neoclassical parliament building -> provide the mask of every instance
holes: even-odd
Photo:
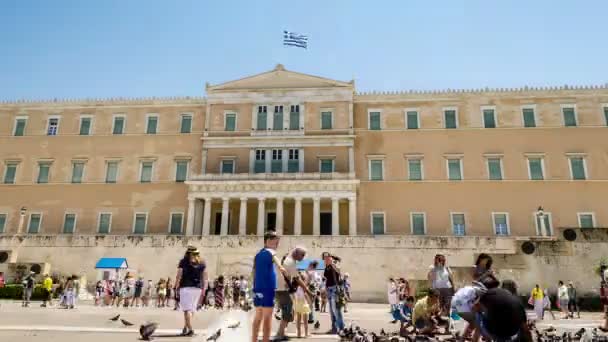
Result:
[[[559,229],[608,227],[608,86],[385,92],[358,93],[354,84],[286,70],[281,64],[270,71],[217,85],[206,84],[206,97],[62,100],[0,102],[0,235],[183,235],[190,236],[261,235],[270,228],[284,235],[376,236],[387,235],[552,237]]]

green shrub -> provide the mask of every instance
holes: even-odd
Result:
[[[23,297],[23,286],[15,284],[8,284],[1,288],[0,289],[0,299],[8,299],[21,300]],[[43,289],[41,285],[36,285],[33,291],[31,300],[41,300],[44,298],[44,294]]]

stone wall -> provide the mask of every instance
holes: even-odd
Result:
[[[517,280],[523,292],[540,282],[543,287],[555,288],[558,279],[575,281],[582,291],[597,291],[598,277],[593,274],[593,267],[602,256],[608,255],[608,234],[603,230],[590,234],[579,234],[577,241],[551,240],[535,241],[536,251],[530,257],[520,252],[521,238],[475,237],[424,237],[404,236],[338,237],[287,236],[282,238],[278,254],[282,255],[290,248],[299,245],[308,248],[309,256],[318,258],[323,251],[330,251],[343,259],[342,268],[351,275],[354,301],[386,301],[386,279],[390,276],[404,277],[411,280],[424,280],[435,253],[441,253],[446,255],[457,276],[457,282],[461,284],[468,282],[468,276],[477,254],[484,252],[494,255],[496,268],[503,279],[510,278]],[[219,273],[231,274],[235,273],[250,274],[252,257],[262,246],[261,238],[249,236],[207,237],[191,237],[154,235],[134,236],[56,235],[8,236],[0,236],[0,250],[10,250],[16,263],[48,262],[53,273],[86,275],[89,280],[96,279],[98,275],[94,267],[100,257],[124,257],[128,259],[129,267],[147,278],[155,280],[161,277],[175,277],[175,268],[187,245],[195,245],[201,250],[209,268],[210,276],[215,276]]]

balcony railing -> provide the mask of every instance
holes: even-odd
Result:
[[[356,179],[354,173],[339,173],[333,172],[335,173],[248,173],[226,174],[213,174],[195,175],[190,178],[190,181],[222,181],[255,180],[280,181],[283,180],[352,180]]]

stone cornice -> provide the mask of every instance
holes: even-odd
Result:
[[[8,100],[0,101],[0,108],[6,107],[33,108],[41,107],[42,108],[53,107],[57,108],[74,107],[116,106],[139,106],[176,105],[180,106],[189,105],[203,105],[207,102],[205,97],[193,97],[187,96],[185,97],[152,97],[130,98],[117,97],[113,98],[96,98],[74,99],[52,99],[44,100],[34,99]]]

